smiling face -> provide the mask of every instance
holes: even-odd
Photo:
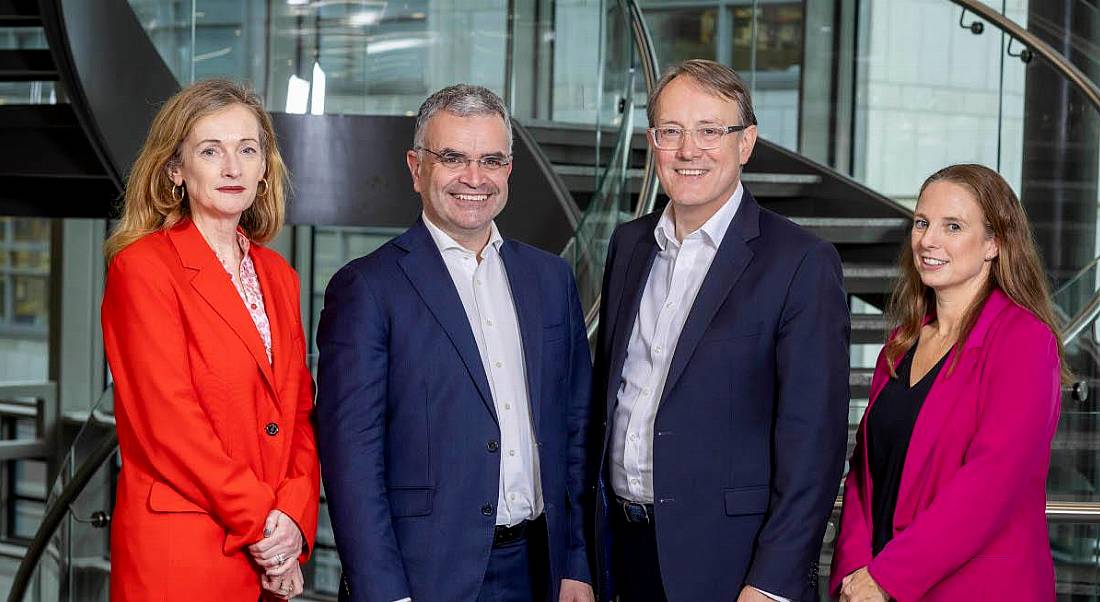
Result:
[[[690,212],[707,216],[712,215],[732,196],[738,184],[742,166],[750,158],[757,136],[757,128],[752,126],[741,132],[723,135],[717,148],[701,151],[691,135],[686,136],[682,147],[678,150],[655,150],[658,177],[678,214]],[[742,125],[739,107],[735,101],[717,96],[703,89],[690,77],[680,76],[668,83],[659,95],[653,127],[676,127],[693,130],[700,127]]]
[[[973,194],[965,187],[949,181],[941,180],[928,185],[921,194],[915,212],[911,236],[911,247],[915,266],[923,283],[936,291],[937,295],[953,291],[978,291],[990,277],[991,261],[998,253],[998,242],[988,231],[984,214]]]
[[[453,170],[441,164],[437,155],[424,151],[408,151],[407,164],[413,179],[414,189],[421,195],[424,211],[430,221],[458,242],[471,250],[480,251],[488,241],[491,222],[506,205],[511,164],[489,171],[479,165],[478,159],[493,157],[504,159],[508,157],[508,126],[499,115],[477,115],[462,117],[440,110],[430,118],[425,130],[424,148],[443,156],[460,155],[472,160],[466,165]]]
[[[260,143],[260,125],[252,111],[243,105],[233,105],[197,120],[179,148],[180,163],[169,168],[169,175],[176,186],[184,185],[193,219],[239,220],[240,215],[252,205],[260,179],[264,177],[266,162]]]

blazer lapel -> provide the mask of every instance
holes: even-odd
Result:
[[[272,351],[272,363],[273,374],[278,382],[284,382],[289,371],[288,367],[292,351],[293,325],[297,323],[297,317],[292,315],[293,305],[289,304],[291,291],[285,290],[282,280],[273,273],[269,264],[257,258],[256,253],[252,251],[251,256],[259,279],[265,307],[271,331]]]
[[[494,404],[481,358],[459,295],[439,251],[422,221],[418,220],[416,224],[394,242],[409,253],[397,262],[430,311],[444,330],[460,356],[476,386],[488,411],[497,420]]]
[[[196,271],[190,282],[196,291],[228,325],[241,340],[254,359],[275,400],[278,396],[271,365],[268,360],[259,332],[227,273],[192,221],[186,220],[169,230],[169,235],[185,268]]]
[[[639,309],[643,291],[646,285],[658,248],[651,229],[647,228],[641,237],[635,242],[623,281],[618,306],[613,314],[609,313],[613,318],[610,325],[612,341],[611,361],[607,380],[606,401],[609,417],[613,411],[628,347],[628,344]]]
[[[747,190],[743,192],[741,204],[722,241],[696,296],[695,300],[683,326],[672,360],[661,397],[662,401],[678,380],[718,310],[753,257],[753,253],[746,242],[759,235],[759,208]]]
[[[543,336],[541,298],[541,291],[537,281],[530,270],[524,269],[516,255],[515,243],[506,239],[502,247],[501,258],[504,264],[518,321],[522,343],[530,409],[535,436],[539,433],[541,392],[541,357]]]
[[[973,396],[973,392],[962,391],[957,388],[970,382],[965,376],[978,368],[975,364],[980,360],[982,354],[978,352],[984,341],[984,337],[995,318],[1011,301],[1000,290],[995,290],[985,304],[967,340],[953,348],[935,379],[918,414],[912,433],[903,468],[898,493],[898,511],[894,515],[899,518],[912,515],[911,511],[900,512],[906,501],[913,504],[917,503],[917,496],[907,495],[919,480],[925,466],[932,455],[939,435],[944,431],[947,419],[960,400],[960,394]],[[959,360],[952,370],[957,355]]]

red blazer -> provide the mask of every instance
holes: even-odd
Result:
[[[229,277],[193,223],[187,220],[172,228],[147,235],[118,253],[109,266],[102,312],[105,348],[115,384],[114,397],[122,465],[111,533],[111,599],[117,601],[217,600],[254,602],[260,597],[260,573],[245,548],[261,539],[265,517],[276,507],[295,520],[312,550],[316,529],[319,498],[319,467],[311,424],[312,390],[299,311],[299,284],[295,272],[277,253],[257,245],[250,246],[271,326],[273,363],[269,364],[260,335]]]
[[[1055,337],[1046,325],[996,289],[985,305],[967,341],[956,347],[934,382],[917,418],[903,470],[894,520],[894,539],[873,559],[871,552],[871,485],[866,446],[866,414],[861,422],[844,489],[844,504],[829,589],[836,596],[843,577],[866,565],[873,578],[897,601],[1020,600],[1039,602],[1055,600],[1054,572],[1045,517],[1045,487],[1050,458],[1050,445],[1058,423],[1060,401],[1059,362]],[[884,356],[880,354],[872,382],[871,405],[889,378]]]

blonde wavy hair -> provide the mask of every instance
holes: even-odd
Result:
[[[130,171],[118,225],[105,244],[105,254],[108,261],[129,245],[150,233],[172,227],[190,214],[189,195],[173,195],[174,186],[168,170],[181,165],[181,145],[199,119],[234,105],[241,105],[249,109],[257,118],[260,128],[260,145],[266,161],[266,189],[241,216],[240,226],[249,239],[261,243],[271,240],[282,228],[285,218],[285,199],[288,186],[286,168],[279,152],[270,118],[263,107],[262,100],[251,90],[237,83],[222,79],[211,79],[189,85],[168,100],[156,115],[144,144]]]

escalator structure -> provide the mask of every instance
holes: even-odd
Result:
[[[54,90],[49,102],[0,105],[0,153],[0,214],[48,217],[107,217],[118,204],[128,170],[159,104],[180,88],[125,0],[0,0],[0,27],[41,29],[49,47],[0,50],[0,86],[7,82],[50,82]],[[643,128],[634,125],[634,78],[653,86],[657,66],[641,12],[632,0],[619,0],[624,15],[629,15],[638,60],[632,63],[617,121],[599,127],[530,120],[516,123],[516,160],[510,188],[522,192],[523,205],[513,202],[498,221],[509,235],[565,256],[573,262],[592,328],[599,301],[599,278],[611,230],[617,224],[663,206]],[[761,138],[741,178],[761,205],[783,215],[836,245],[842,258],[847,291],[870,311],[852,314],[852,344],[881,345],[887,333],[881,310],[897,272],[897,250],[909,234],[910,209],[837,171]],[[359,115],[272,115],[299,196],[290,205],[289,221],[296,224],[402,226],[416,218],[419,204],[409,188],[403,156],[413,135],[410,117]],[[109,524],[117,446],[108,391],[72,447],[51,494],[47,513],[8,600],[102,600],[109,572],[109,554],[102,528]],[[1058,288],[1074,361],[1095,366],[1100,355],[1095,326],[1100,310],[1100,270],[1095,261]],[[1047,503],[1052,522],[1095,521],[1100,508],[1070,500]],[[987,14],[967,0],[951,0],[1019,39],[1045,59],[1056,63],[1024,29],[1011,30],[995,12]],[[1066,390],[1064,411],[1082,407],[1096,379],[1090,371],[1085,384]],[[858,366],[850,377],[852,400],[866,400],[872,370]],[[1060,432],[1061,441],[1071,452],[1091,444]],[[127,65],[133,73],[110,73],[102,65]],[[1074,558],[1075,550],[1063,550],[1064,557]],[[1074,83],[1097,88],[1088,80]]]

